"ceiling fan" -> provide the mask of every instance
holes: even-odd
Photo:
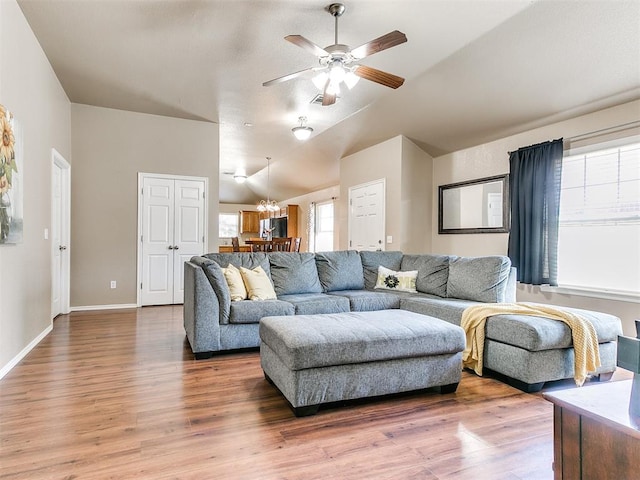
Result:
[[[312,53],[317,56],[320,66],[313,67],[264,82],[262,86],[268,86],[290,80],[309,72],[320,72],[313,79],[315,85],[323,91],[322,106],[334,105],[337,96],[340,92],[339,84],[343,82],[351,89],[357,82],[361,78],[395,89],[401,86],[404,82],[404,78],[370,67],[354,63],[366,57],[406,42],[406,34],[396,30],[366,43],[353,49],[346,45],[338,43],[338,20],[345,10],[345,5],[338,3],[333,3],[327,7],[327,11],[335,18],[335,44],[322,48],[300,35],[288,35],[284,39]]]

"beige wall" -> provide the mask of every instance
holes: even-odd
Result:
[[[1,0],[0,5],[0,102],[12,111],[23,132],[24,160],[20,174],[23,181],[23,243],[16,245],[0,245],[0,378],[32,342],[51,327],[51,241],[44,239],[44,229],[51,229],[51,149],[55,148],[71,164],[70,103],[16,2],[12,0]]]
[[[106,305],[136,304],[137,298],[137,184],[139,172],[204,177],[209,178],[208,217],[208,251],[217,251],[218,237],[218,181],[219,150],[218,125],[210,123],[157,116],[83,105],[73,104],[71,112],[74,164],[72,174],[71,251],[71,307]],[[117,280],[118,289],[109,289],[110,280]]]
[[[437,253],[452,254],[469,256],[507,253],[508,234],[442,235],[437,234],[437,201],[438,185],[509,173],[508,152],[520,147],[562,137],[566,140],[580,135],[639,120],[640,116],[640,100],[622,105],[547,126],[439,157],[433,159],[432,222],[432,252]],[[519,285],[517,296],[518,301],[529,301],[547,303],[604,311],[618,316],[623,319],[624,330],[626,334],[635,336],[633,322],[634,318],[640,318],[640,304],[635,303],[548,292],[541,292],[539,287],[524,286]],[[595,137],[589,141],[596,143],[604,139]],[[565,146],[572,143],[565,140]]]
[[[431,240],[429,229],[431,225],[431,182],[432,158],[405,137],[398,136],[343,158],[340,163],[340,198],[337,211],[341,235],[339,244],[341,249],[348,249],[348,212],[349,188],[384,178],[386,182],[385,203],[385,236],[392,236],[392,242],[385,244],[385,250],[399,250],[409,253],[428,252]]]

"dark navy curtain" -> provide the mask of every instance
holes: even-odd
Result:
[[[521,148],[510,153],[510,180],[511,226],[509,238],[508,253],[513,266],[517,268],[517,280],[522,283],[536,285],[547,284],[557,287],[557,253],[560,188],[562,168],[563,143],[561,139]]]

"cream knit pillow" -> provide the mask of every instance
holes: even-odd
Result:
[[[239,301],[247,299],[247,292],[240,270],[230,263],[227,268],[222,268],[223,274],[230,292],[231,301]]]
[[[262,267],[259,266],[254,269],[250,270],[244,267],[240,267],[240,271],[246,287],[248,291],[248,296],[250,300],[273,300],[277,299],[275,291],[271,281]]]

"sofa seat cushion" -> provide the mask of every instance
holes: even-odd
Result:
[[[350,310],[355,312],[364,311],[371,311],[391,309],[396,309],[400,308],[400,298],[404,295],[409,295],[408,293],[398,292],[383,292],[364,290],[344,290],[342,291],[327,292],[330,295],[346,297],[350,305]]]
[[[361,290],[364,288],[363,269],[361,258],[358,252],[353,250],[346,251],[324,252],[314,254],[320,282],[324,291],[327,292],[341,290]]]
[[[269,254],[269,259],[271,272],[271,276],[277,296],[302,293],[322,293],[322,288],[318,276],[314,253],[308,252],[301,253],[285,252],[274,252]]]
[[[295,315],[305,315],[331,313],[350,312],[350,306],[347,298],[334,296],[325,294],[312,293],[310,294],[302,294],[282,295],[278,299],[292,304],[295,308]]]
[[[467,307],[478,304],[478,302],[467,300],[448,298],[443,298],[426,294],[416,294],[401,299],[400,308],[418,313],[435,317],[446,321],[455,325],[460,325],[463,312]]]
[[[301,315],[294,318],[278,317],[266,317],[260,323],[259,332],[261,341],[274,351],[285,365],[293,371],[321,367],[456,353],[462,351],[465,345],[465,337],[462,329],[437,319],[401,310],[384,310],[372,312],[357,312],[323,315]]]
[[[520,315],[508,315],[504,314],[488,317],[486,325],[486,338],[522,348],[531,351],[538,351],[572,347],[572,341],[571,330],[567,325],[560,321],[540,317]],[[609,314],[572,308],[565,309],[583,316],[593,324],[597,334],[599,344],[617,340],[617,336],[622,334],[621,322],[619,318]]]
[[[295,307],[290,303],[278,300],[266,300],[262,301],[242,300],[244,301],[232,302],[230,308],[229,323],[234,324],[241,324],[258,323],[260,319],[266,316],[280,315],[282,316],[295,314]]]

